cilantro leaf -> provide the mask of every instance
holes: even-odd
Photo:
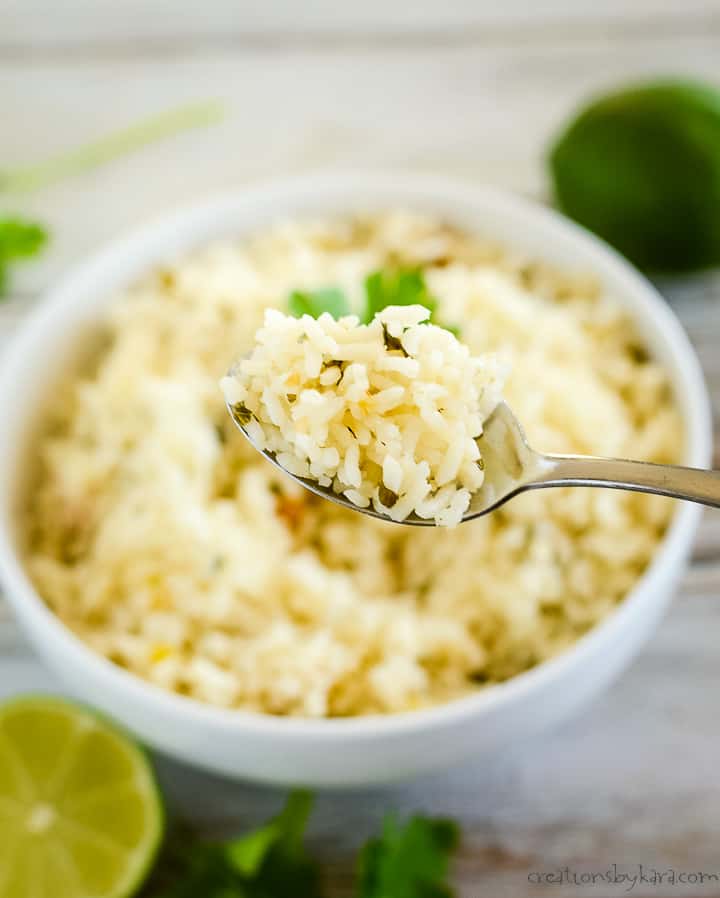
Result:
[[[438,305],[436,298],[428,291],[422,270],[417,269],[384,269],[373,272],[366,277],[365,284],[366,304],[360,320],[366,324],[370,323],[378,313],[388,306],[394,305],[403,306],[418,304],[428,309],[429,313],[428,322],[438,323],[435,317]],[[310,291],[295,290],[291,292],[288,298],[288,312],[296,318],[306,314],[317,319],[323,313],[328,311],[336,320],[352,312],[347,298],[341,289],[336,287],[326,287]],[[459,337],[459,328],[452,325],[439,325],[449,330]]]
[[[438,301],[428,290],[422,271],[417,269],[401,270],[386,269],[376,271],[367,276],[365,282],[366,304],[362,319],[365,324],[370,323],[376,315],[388,306],[421,305],[430,311],[429,321],[452,332],[458,338],[461,330],[456,326],[440,323],[437,319]]]
[[[255,875],[261,867],[270,850],[277,841],[278,837],[276,821],[271,821],[257,830],[256,830],[225,845],[225,858],[232,869],[243,876],[249,877]]]
[[[451,898],[453,891],[447,882],[449,859],[458,842],[458,828],[452,821],[416,816],[403,825],[399,824],[393,815],[388,815],[385,819],[381,836],[368,841],[362,851],[359,862],[358,898]]]
[[[46,244],[48,237],[46,230],[39,224],[14,217],[0,219],[0,298],[4,295],[8,280],[8,275],[11,263],[34,256],[40,252]]]
[[[159,890],[147,889],[147,898],[255,898],[321,898],[318,865],[306,854],[302,842],[305,828],[312,804],[312,796],[303,790],[291,793],[282,813],[258,829],[226,843],[186,842],[175,854],[170,885]],[[161,872],[155,878],[162,879]]]
[[[258,829],[227,842],[203,842],[186,827],[175,827],[175,835],[166,843],[161,860],[139,898],[299,898],[321,898],[319,866],[304,852],[303,837],[312,804],[312,796],[306,791],[292,792],[280,814]],[[355,898],[452,898],[453,892],[447,881],[449,860],[458,843],[458,828],[452,821],[416,816],[401,825],[393,815],[387,815],[384,821],[381,835],[368,841],[361,851]]]
[[[251,880],[255,891],[247,893],[253,896],[282,896],[291,894],[296,898],[316,898],[319,894],[319,878],[317,865],[305,854],[302,843],[303,835],[312,806],[312,796],[306,791],[292,792],[283,811],[275,818],[259,830],[228,843],[225,847],[225,854],[230,867],[240,875]]]
[[[437,308],[437,301],[428,291],[422,271],[416,270],[396,270],[386,269],[373,272],[365,279],[366,305],[362,319],[363,323],[370,323],[378,312],[389,306],[423,305],[433,315]]]
[[[15,218],[0,219],[0,256],[5,260],[27,257],[37,254],[43,247],[47,240],[47,232],[41,225]]]
[[[336,320],[350,313],[350,308],[347,298],[341,289],[334,287],[327,287],[309,291],[292,291],[288,299],[288,309],[291,315],[298,317],[307,314],[314,318],[318,318],[323,313],[328,311]]]

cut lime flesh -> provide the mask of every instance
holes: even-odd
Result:
[[[158,850],[163,828],[162,805],[152,769],[143,751],[111,724],[87,710],[57,697],[34,696],[14,699],[0,707],[0,898],[125,898],[135,892],[144,879]]]

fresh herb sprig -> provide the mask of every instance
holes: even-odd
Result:
[[[385,818],[381,835],[365,844],[360,856],[357,898],[451,898],[453,891],[447,882],[449,862],[459,840],[459,829],[453,821],[415,816],[402,826],[392,814]]]
[[[303,839],[312,804],[312,796],[303,790],[291,793],[283,811],[265,825],[238,838],[225,842],[203,842],[186,832],[176,833],[176,842],[170,841],[159,866],[142,892],[142,898],[293,898],[322,898],[321,871],[317,862],[306,852]],[[458,841],[458,828],[452,821],[415,816],[403,824],[392,815],[387,815],[380,836],[368,840],[360,852],[355,895],[359,898],[451,898],[453,892],[447,881],[449,863]]]
[[[319,865],[306,853],[303,843],[303,835],[312,805],[312,796],[306,791],[297,791],[290,794],[285,807],[279,815],[260,828],[228,842],[203,842],[183,834],[182,845],[170,844],[166,849],[165,856],[143,893],[144,898],[238,898],[321,898]]]
[[[57,182],[100,166],[122,156],[128,155],[153,143],[189,130],[210,125],[218,121],[223,115],[223,109],[216,101],[192,104],[169,110],[68,152],[33,165],[4,170],[0,169],[0,196],[25,193],[51,186]],[[0,217],[0,300],[7,294],[10,269],[19,261],[37,256],[48,242],[48,230],[39,223],[28,221],[14,215]]]
[[[359,318],[366,324],[370,323],[379,312],[389,306],[421,305],[428,309],[430,322],[438,324],[437,317],[438,301],[429,291],[422,271],[418,269],[387,269],[376,270],[365,278],[365,303]],[[302,291],[292,291],[288,298],[288,312],[296,318],[306,314],[316,318],[327,311],[336,319],[351,313],[351,305],[345,293],[339,287],[325,287],[314,290]],[[444,323],[439,325],[458,335],[459,331],[456,327]]]

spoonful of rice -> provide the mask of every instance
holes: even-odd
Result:
[[[336,320],[328,313],[297,318],[268,309],[251,354],[237,362],[220,382],[228,409],[238,428],[267,459],[317,495],[378,518],[406,524],[451,526],[484,515],[525,490],[561,486],[599,486],[654,493],[720,507],[720,472],[626,460],[540,453],[529,447],[521,426],[501,396],[506,370],[496,355],[475,356],[448,330],[430,323],[430,312],[421,305],[387,306],[367,325],[351,314]]]

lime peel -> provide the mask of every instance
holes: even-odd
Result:
[[[685,80],[669,80],[637,85],[599,97],[581,110],[555,141],[547,157],[557,205],[565,213],[606,240],[642,269],[660,272],[688,271],[720,265],[720,93],[712,86]]]

